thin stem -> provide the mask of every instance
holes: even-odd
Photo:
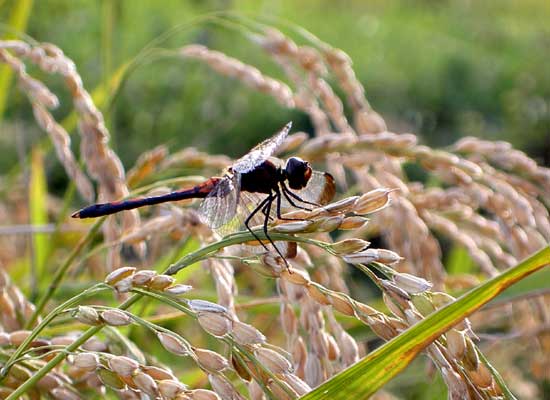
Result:
[[[390,279],[396,275],[396,271],[390,267],[382,263],[378,262],[375,261],[368,264],[371,266],[381,273],[388,279]]]
[[[490,371],[493,377],[496,381],[504,393],[505,399],[510,400],[518,400],[511,391],[506,384],[504,380],[497,370],[493,367],[489,361],[485,356],[479,349],[480,348],[475,347],[477,354],[481,360]]]
[[[124,311],[125,315],[132,319],[135,324],[141,326],[154,332],[160,332],[172,335],[177,338],[188,347],[188,354],[192,355],[192,345],[184,338],[180,335],[164,327],[130,313],[131,312]],[[93,306],[93,308],[99,311],[111,310],[113,307],[103,306]]]
[[[284,385],[280,382],[279,378],[257,360],[251,353],[246,350],[246,348],[233,341],[231,337],[227,337],[223,340],[230,345],[235,347],[251,361],[252,361],[279,386],[288,394],[292,397],[293,393]],[[185,313],[194,318],[196,318],[196,314],[188,309],[184,305],[180,304],[177,300],[158,293],[136,288],[132,290],[143,295],[152,297],[173,307]],[[149,322],[145,321],[143,322],[150,324]]]
[[[246,243],[246,242],[256,240],[254,235],[261,239],[267,239],[265,233],[261,230],[255,230],[253,234],[247,231],[238,232],[227,236],[219,241],[203,247],[196,251],[183,257],[175,263],[170,266],[166,272],[167,275],[174,275],[180,270],[201,260],[224,248],[232,245]],[[333,253],[324,242],[308,238],[275,232],[268,232],[269,236],[274,240],[279,240],[292,242],[296,242],[314,245],[322,248]]]
[[[38,326],[34,328],[30,335],[20,344],[14,353],[13,353],[8,361],[0,371],[0,379],[3,379],[7,374],[11,365],[20,357],[32,342],[47,325],[56,317],[70,307],[81,302],[85,298],[104,290],[112,288],[103,283],[101,283],[93,286],[63,303],[50,312]]]
[[[371,271],[367,265],[361,264],[354,264],[355,268],[356,267],[368,276],[379,289],[380,289],[383,293],[384,289],[380,283],[380,279],[375,275],[373,271]]]
[[[262,363],[257,360],[255,356],[248,351],[245,347],[240,345],[235,342],[231,341],[230,343],[233,345],[252,362],[273,380],[273,382],[277,384],[284,392],[292,398],[295,396],[291,389],[285,385],[281,383],[281,381],[272,371],[265,367]],[[271,391],[267,392],[271,394]]]
[[[14,360],[14,364],[19,363],[22,365],[29,365],[29,359],[24,356],[31,353],[35,353],[33,356],[33,360],[49,357],[51,354],[60,352],[61,351],[65,351],[65,345],[49,345],[47,346],[40,346],[31,348],[26,350],[20,358],[16,360]],[[33,369],[37,369],[35,366]]]
[[[188,316],[193,317],[196,315],[184,305],[182,304],[176,299],[159,294],[159,293],[139,288],[132,288],[132,292],[136,293],[136,296],[143,296],[150,297],[165,303],[178,310],[184,313]]]
[[[264,393],[268,395],[269,399],[274,399],[272,391],[266,386],[262,380],[257,378],[254,374],[253,372],[248,366],[244,358],[240,353],[239,351],[235,351],[236,350],[234,348],[231,355],[238,359],[241,365],[247,372],[250,376],[254,378],[256,382],[262,389]]]
[[[66,347],[64,351],[62,351],[45,365],[7,397],[6,400],[17,400],[28,390],[29,390],[43,377],[60,363],[62,362],[67,355],[75,350],[100,331],[106,325],[99,325],[90,328],[86,331],[74,342]],[[119,309],[124,310],[128,308],[140,299],[143,295],[137,294],[128,299],[118,307]],[[2,372],[6,370],[5,366]],[[105,286],[103,283],[99,285]]]
[[[98,220],[92,227],[85,237],[81,239],[77,245],[74,248],[60,268],[57,269],[53,278],[47,290],[42,297],[38,300],[35,311],[25,324],[25,330],[32,326],[43,310],[49,300],[53,295],[57,289],[61,281],[77,256],[92,239],[104,221],[105,217]]]
[[[86,331],[74,342],[68,346],[45,365],[7,397],[6,400],[15,400],[20,398],[25,392],[31,388],[43,377],[50,371],[63,361],[67,354],[75,350],[102,329],[104,325],[99,325],[90,328]],[[167,269],[166,274],[175,274],[181,269],[196,262],[226,246],[243,243],[255,239],[250,232],[239,232],[238,233],[228,236],[220,241],[204,247],[182,258]],[[137,293],[128,299],[117,308],[124,310],[128,308],[138,301],[145,295],[156,298],[169,304],[186,313],[192,313],[176,301],[164,296],[142,290],[136,288],[132,291]],[[273,239],[298,242],[310,244],[327,249],[326,243],[311,239],[279,233],[270,233]],[[32,339],[23,343],[16,351],[10,360],[18,358],[28,345]],[[33,331],[35,337],[53,318],[48,318],[53,312]],[[7,373],[8,364],[1,371],[0,377],[4,377]],[[54,311],[71,305],[70,300],[61,306],[57,307]],[[266,237],[262,231],[257,231],[256,233],[261,239]],[[91,289],[75,297],[80,298]],[[103,287],[107,286],[104,284],[99,284]]]

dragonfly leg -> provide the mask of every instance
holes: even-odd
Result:
[[[264,248],[267,252],[269,249],[262,241],[254,232],[250,227],[249,224],[250,221],[256,213],[257,214],[261,209],[263,213],[265,207],[268,205],[271,200],[271,194],[263,200],[261,202],[253,211],[249,214],[244,223],[247,229],[254,237]],[[269,215],[264,213],[266,216]],[[264,223],[265,225],[265,220]]]
[[[277,199],[276,210],[277,218],[281,220],[294,221],[302,221],[305,219],[301,218],[288,218],[282,217],[281,212],[281,191],[277,187],[276,193]],[[309,211],[310,211],[310,209],[299,206],[294,203],[288,196],[284,191],[284,188],[282,192],[282,193],[290,204],[294,207],[299,209],[303,209]]]
[[[294,193],[287,187],[285,183],[282,183],[282,187],[285,197],[289,202],[292,205],[297,208],[303,209],[308,211],[312,210],[309,208],[298,206],[291,200],[289,196],[302,203],[312,205],[318,207],[322,206],[321,205],[316,203],[310,202],[303,199],[299,196]]]
[[[311,211],[311,209],[309,208],[297,205],[288,194],[287,191],[283,190],[283,192],[282,192],[288,202],[294,207],[298,209],[306,210],[307,211]]]
[[[267,199],[268,199],[266,206],[265,204],[266,210],[266,216],[264,220],[263,229],[264,234],[277,253],[281,257],[285,264],[288,270],[290,271],[290,266],[284,255],[281,252],[269,235],[268,232],[268,228],[269,216],[272,204],[274,199],[277,198],[277,208],[279,213],[280,197],[280,193],[276,192],[274,196],[271,192],[270,194]]]
[[[264,217],[268,217],[269,219],[269,220],[273,221],[275,219],[272,216],[267,213],[267,202],[262,209],[262,215],[263,213]]]

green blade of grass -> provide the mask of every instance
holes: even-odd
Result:
[[[43,153],[37,148],[32,150],[31,161],[31,168],[29,192],[30,223],[34,226],[44,225],[48,222],[47,207],[47,193],[46,174],[45,176]],[[44,270],[47,258],[50,251],[50,242],[46,233],[33,233],[32,239],[33,241],[33,263],[35,272],[35,276],[40,282],[40,277],[44,276]]]
[[[442,334],[495,297],[510,286],[550,263],[550,247],[546,247],[514,267],[507,270],[466,293],[455,301],[437,311],[374,351],[354,365],[343,371],[302,398],[304,399],[335,399],[366,398],[373,394],[386,383],[401,371],[426,347]]]
[[[445,264],[447,271],[451,274],[461,274],[472,273],[474,270],[474,263],[468,252],[465,248],[460,246],[454,245],[450,251]]]
[[[26,28],[33,4],[33,0],[19,0],[14,3],[8,23],[8,27],[15,32],[24,32]],[[4,65],[0,65],[0,121],[2,120],[5,109],[8,93],[13,75],[12,70]],[[5,38],[8,39],[13,38],[13,35],[9,35]]]

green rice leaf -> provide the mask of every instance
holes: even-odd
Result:
[[[30,222],[32,226],[43,226],[48,223],[47,206],[47,187],[43,154],[37,147],[32,151],[31,160],[31,172],[29,192]],[[33,248],[34,260],[36,268],[37,276],[41,276],[50,250],[50,242],[46,233],[33,233]]]
[[[475,264],[473,261],[468,252],[465,248],[460,246],[454,245],[450,251],[445,264],[447,271],[451,274],[456,274],[473,273]]]
[[[24,32],[26,28],[33,4],[33,0],[19,0],[14,3],[7,26],[16,32]],[[0,65],[0,121],[2,120],[11,83],[13,77],[13,73],[10,68],[5,65]],[[7,35],[5,39],[13,38],[13,35]]]
[[[371,353],[359,362],[335,376],[302,398],[305,399],[337,399],[366,398],[373,394],[406,367],[418,354],[438,337],[512,285],[534,272],[550,264],[550,247],[546,247],[534,255],[512,268],[474,288],[453,302],[437,311]]]

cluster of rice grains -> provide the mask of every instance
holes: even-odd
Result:
[[[81,390],[94,390],[101,394],[109,387],[122,398],[139,398],[140,394],[163,399],[298,398],[359,359],[368,350],[345,329],[365,323],[378,338],[388,340],[454,299],[443,291],[462,289],[478,284],[477,274],[492,276],[549,242],[550,171],[505,144],[465,138],[447,151],[438,151],[418,144],[416,135],[389,133],[383,118],[370,107],[347,55],[309,35],[303,36],[310,44],[300,46],[279,31],[254,25],[247,36],[279,64],[288,79],[287,83],[267,76],[255,67],[200,45],[187,45],[177,53],[184,58],[200,60],[220,74],[240,80],[249,87],[269,95],[285,107],[301,110],[311,118],[315,137],[296,132],[284,143],[282,151],[325,166],[343,189],[355,194],[318,209],[291,213],[301,221],[275,221],[271,226],[272,235],[295,235],[298,246],[288,268],[274,253],[244,257],[202,225],[193,208],[169,205],[150,212],[147,220],[140,221],[137,212],[123,212],[121,226],[110,216],[104,226],[105,242],[110,246],[110,265],[121,266],[118,244],[132,244],[142,256],[146,240],[149,248],[142,264],[150,266],[166,253],[166,248],[191,238],[212,251],[190,259],[183,267],[199,260],[210,273],[217,292],[217,302],[185,299],[201,295],[168,275],[131,267],[114,269],[104,282],[123,296],[149,296],[187,315],[185,328],[169,330],[129,311],[98,306],[77,306],[69,310],[79,323],[112,331],[131,324],[151,331],[167,352],[191,359],[207,378],[191,389],[151,355],[144,354],[128,339],[115,341],[113,335],[95,336],[70,353],[65,363],[49,372],[30,393],[64,399],[79,398]],[[72,95],[82,137],[81,154],[90,175],[97,181],[100,200],[119,199],[158,173],[175,168],[193,169],[208,176],[231,163],[225,156],[212,156],[189,148],[170,155],[163,146],[144,154],[126,176],[117,156],[107,145],[108,135],[101,116],[82,85],[73,63],[56,46],[0,41],[0,60],[15,71],[22,90],[30,99],[38,123],[51,137],[59,158],[85,200],[94,197],[91,184],[75,162],[67,133],[47,111],[58,103],[47,87],[25,73],[25,60],[33,63],[46,72],[63,75]],[[428,346],[426,352],[448,387],[450,399],[497,398],[503,393],[491,371],[481,362],[470,323],[467,319]],[[3,274],[0,283],[2,308],[13,311],[1,319],[0,358],[3,362],[30,334],[19,321],[34,309]],[[5,397],[75,338],[70,335],[32,340],[27,358],[9,368],[0,395]],[[272,297],[266,277],[276,278],[276,298],[270,302],[280,304],[280,324],[275,328],[253,312],[254,300],[248,304],[238,301],[235,266],[248,278],[249,290]],[[354,264],[377,285],[391,316],[353,298],[347,285],[347,264]],[[549,318],[543,299],[532,299],[497,312],[499,323],[519,322],[533,329]],[[447,276],[442,263],[441,237],[466,249],[478,269],[475,275]],[[418,164],[442,183],[437,189],[407,179],[402,166],[409,162]],[[188,176],[167,183],[184,187],[200,182],[200,177]],[[334,82],[344,94],[352,121],[344,112],[344,105],[329,82]],[[187,328],[196,334],[196,325],[211,338],[208,342],[185,333]],[[389,250],[369,247],[371,238],[380,239]],[[476,331],[497,317],[475,319]],[[539,341],[537,354],[548,354],[548,341]],[[544,371],[546,361],[534,355],[532,361]],[[157,194],[169,189],[155,185],[147,194]],[[216,351],[199,347],[197,342],[215,344]],[[517,373],[513,382],[517,391],[522,380]],[[379,270],[375,275],[367,264]]]
[[[28,98],[32,106],[34,116],[38,124],[49,136],[54,146],[58,157],[83,198],[90,202],[95,199],[93,186],[87,177],[81,170],[70,147],[71,140],[65,128],[56,121],[49,110],[57,108],[60,104],[57,96],[42,82],[30,76],[26,71],[25,61],[37,67],[44,73],[62,76],[73,101],[74,110],[78,119],[78,127],[81,134],[81,155],[86,165],[88,173],[98,182],[98,200],[110,201],[122,198],[129,194],[126,184],[124,169],[120,160],[113,150],[108,147],[109,134],[104,124],[103,115],[96,107],[90,95],[83,86],[82,79],[78,73],[75,64],[56,46],[48,43],[32,45],[21,41],[0,41],[0,61],[14,71],[20,89]],[[103,225],[103,231],[107,241],[115,241],[124,232],[131,231],[140,224],[138,212],[127,212],[123,217],[122,230],[113,218]],[[120,265],[119,250],[114,246],[109,252],[108,266]],[[137,251],[143,253],[143,246],[136,246]]]

